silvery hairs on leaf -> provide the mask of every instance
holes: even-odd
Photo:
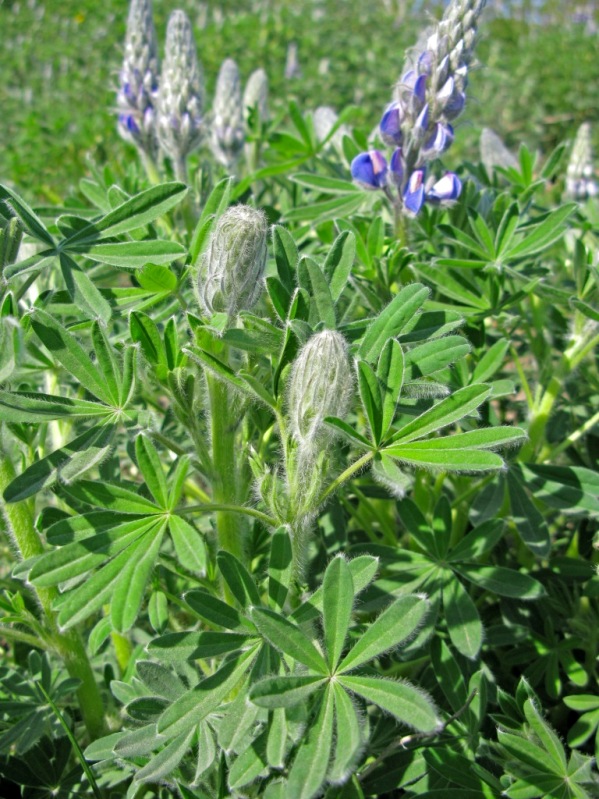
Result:
[[[204,96],[202,71],[197,56],[192,27],[189,19],[183,11],[177,9],[169,17],[166,39],[165,53],[158,96],[157,134],[161,149],[172,159],[175,164],[184,160],[188,154],[198,147],[201,142],[204,128],[203,121]]]
[[[336,331],[324,330],[313,335],[301,349],[294,363],[288,386],[287,406],[291,433],[302,451],[320,448],[333,436],[333,431],[324,423],[324,419],[329,416],[344,417],[348,412],[353,392],[353,379],[349,361],[347,344],[343,336]]]
[[[250,76],[246,85],[243,96],[243,104],[244,120],[247,122],[252,111],[254,108],[261,123],[267,121],[269,116],[268,105],[268,78],[264,69],[260,68],[254,71]]]
[[[217,80],[212,113],[211,147],[216,159],[228,169],[233,167],[243,147],[245,136],[240,76],[236,62],[231,59],[226,59],[221,66]]]
[[[230,208],[218,219],[200,261],[197,276],[196,295],[203,312],[208,316],[224,311],[232,321],[241,310],[251,310],[259,298],[263,288],[263,276],[266,264],[268,227],[266,215],[261,211],[242,204]]]
[[[507,147],[499,135],[489,128],[483,128],[480,138],[480,158],[488,173],[491,173],[495,167],[507,168],[518,168],[518,160]]]
[[[567,168],[565,196],[569,199],[583,201],[598,194],[598,186],[595,178],[594,161],[590,123],[586,122],[579,127],[573,146],[569,163]]]
[[[155,159],[157,152],[157,140],[155,124],[155,108],[159,79],[159,64],[157,40],[153,19],[151,0],[132,0],[129,11],[125,43],[125,51],[117,97],[118,129],[121,136],[151,158]]]

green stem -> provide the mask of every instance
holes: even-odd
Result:
[[[544,448],[539,457],[539,461],[543,461],[552,459],[577,441],[599,423],[599,412],[597,412],[575,431],[568,436],[564,441],[552,448],[548,446]]]
[[[22,643],[27,644],[31,647],[46,650],[49,648],[48,642],[36,636],[0,623],[0,636],[4,638],[11,639]]]
[[[52,606],[59,596],[58,590],[54,587],[34,589],[43,612],[46,618],[54,649],[62,659],[70,676],[80,680],[81,684],[77,692],[82,716],[91,739],[99,738],[105,731],[103,702],[84,645],[77,631],[72,628],[63,632],[59,630]],[[44,550],[40,539],[34,526],[32,513],[27,502],[3,503],[3,511],[7,525],[21,556],[24,560],[43,554]],[[12,462],[4,453],[0,453],[0,495],[16,476]]]
[[[316,503],[316,507],[322,505],[327,498],[333,493],[344,483],[364,468],[374,457],[374,451],[369,451],[347,468],[336,478],[329,485],[320,495]]]
[[[226,507],[216,511],[216,524],[219,547],[244,560],[243,532],[235,515],[228,506],[237,506],[237,473],[235,443],[235,433],[237,422],[231,413],[231,404],[227,385],[208,374],[207,381],[210,406],[213,479],[213,493],[214,505]]]

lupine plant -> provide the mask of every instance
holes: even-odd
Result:
[[[150,0],[132,0],[117,103],[119,131],[141,156],[119,183],[109,165],[92,173],[63,207],[37,207],[9,185],[0,185],[0,486],[5,534],[1,580],[0,772],[4,794],[21,789],[23,797],[186,799],[229,797],[360,799],[367,797],[584,799],[597,795],[596,745],[599,596],[594,539],[599,509],[595,346],[599,343],[598,206],[592,192],[556,205],[567,181],[566,145],[536,160],[525,146],[504,167],[467,162],[429,185],[425,173],[453,140],[484,2],[455,0],[409,54],[376,135],[394,150],[389,161],[351,121],[353,110],[305,112],[291,100],[268,110],[266,72],[257,70],[243,93],[237,64],[225,56],[209,109],[191,21],[181,10],[170,15],[161,69]]]

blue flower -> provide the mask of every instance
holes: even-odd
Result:
[[[402,133],[401,129],[402,115],[401,107],[399,103],[395,102],[388,106],[384,113],[380,123],[380,132],[382,140],[389,146],[397,146],[401,144],[402,140]]]
[[[388,167],[386,159],[380,151],[376,150],[373,150],[360,154],[354,158],[351,164],[351,174],[354,181],[364,189],[373,190],[379,189],[384,187],[386,183]]]
[[[393,153],[390,163],[390,169],[389,178],[396,186],[401,186],[403,180],[405,168],[405,164],[403,156],[402,148],[398,147]]]
[[[438,157],[450,147],[454,138],[454,133],[452,125],[444,125],[441,123],[437,123],[434,128],[432,133],[429,138],[425,141],[421,149],[421,154],[428,159]]]
[[[415,215],[419,212],[425,200],[424,180],[425,176],[425,169],[418,169],[411,174],[403,195],[404,205],[407,211]]]
[[[450,203],[455,201],[459,198],[462,188],[462,184],[457,175],[451,172],[447,172],[440,180],[436,182],[427,194],[427,200],[437,203]]]

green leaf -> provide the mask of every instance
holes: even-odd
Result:
[[[236,790],[255,781],[268,767],[266,752],[269,730],[265,729],[235,760],[229,770],[228,782],[230,790]]]
[[[557,769],[544,749],[523,737],[511,734],[499,729],[497,733],[498,741],[502,748],[506,750],[508,754],[517,761],[524,763],[528,766],[544,774],[559,775],[562,769]]]
[[[491,519],[481,523],[472,529],[450,552],[447,559],[450,562],[460,562],[474,559],[482,556],[493,549],[503,536],[504,528],[504,521],[501,519]]]
[[[321,321],[327,329],[335,329],[336,325],[335,309],[329,286],[321,268],[314,260],[308,257],[303,257],[298,263],[298,274],[300,282],[300,286],[308,292],[312,300],[310,314],[310,322],[314,327]]]
[[[215,710],[238,684],[250,666],[258,649],[254,647],[241,655],[234,661],[228,661],[215,673],[205,679],[166,709],[160,718],[157,725],[158,733],[169,739],[186,733],[193,728],[207,716]]]
[[[112,449],[112,441],[116,427],[111,425],[92,428],[76,438],[68,444],[34,463],[10,483],[3,495],[6,502],[16,502],[28,498],[44,488],[48,488],[58,482],[69,484],[79,479],[88,471],[102,462]]]
[[[131,557],[119,576],[113,591],[111,603],[111,618],[114,628],[120,632],[127,632],[134,624],[140,609],[147,583],[155,566],[166,526],[164,522],[142,539],[136,553]]]
[[[350,772],[351,767],[357,758],[362,746],[362,737],[359,718],[351,700],[346,692],[337,684],[333,684],[333,691],[335,699],[335,755],[328,776],[330,782],[339,783],[345,780]]]
[[[529,498],[524,488],[522,474],[520,468],[512,468],[507,475],[507,482],[513,519],[519,534],[526,546],[538,557],[545,557],[551,552],[551,539],[548,526],[540,512]]]
[[[244,648],[249,639],[246,634],[205,631],[182,632],[168,633],[152,640],[147,647],[148,654],[163,662],[172,663],[184,661],[217,657]]]
[[[118,581],[125,568],[146,550],[145,536],[141,536],[137,541],[111,560],[83,583],[76,588],[60,598],[57,620],[61,628],[68,628],[84,620],[108,603]]]
[[[349,193],[346,195],[308,205],[309,204],[302,204],[285,213],[285,222],[311,222],[315,225],[321,224],[329,220],[334,220],[350,215],[360,207],[364,202],[364,194],[361,192],[357,193]]]
[[[407,351],[405,355],[405,370],[404,381],[411,381],[434,373],[443,369],[466,356],[470,350],[470,344],[460,335],[451,335],[443,338],[426,342]]]
[[[509,339],[498,339],[485,353],[481,358],[473,371],[472,378],[472,383],[483,383],[488,380],[502,367],[505,355],[510,345]]]
[[[287,748],[287,722],[284,708],[275,708],[272,712],[268,726],[268,738],[266,755],[269,766],[276,769],[283,769],[285,764],[285,756]]]
[[[152,529],[157,522],[141,518],[119,524],[78,541],[73,542],[51,552],[46,553],[36,560],[29,575],[30,581],[38,587],[45,587],[59,584],[91,570],[128,547]]]
[[[187,569],[201,576],[205,576],[207,561],[206,547],[202,536],[187,520],[179,516],[171,515],[169,519],[169,530],[175,549],[178,561]]]
[[[287,785],[287,794],[290,799],[311,799],[318,794],[326,778],[333,742],[333,718],[334,698],[333,691],[329,688],[325,693],[320,706],[318,714],[313,724],[309,729],[299,748],[290,770]]]
[[[209,624],[231,630],[237,630],[243,626],[243,621],[241,616],[237,610],[208,592],[199,589],[195,589],[185,594],[185,601],[192,611]]]
[[[387,340],[400,334],[404,328],[418,311],[428,296],[429,290],[421,284],[415,283],[403,288],[377,317],[369,325],[363,338],[358,351],[359,356],[372,364],[377,361]]]
[[[533,732],[537,737],[555,764],[556,768],[566,771],[567,767],[567,761],[564,749],[558,737],[545,720],[536,705],[531,699],[527,699],[524,704],[524,714]]]
[[[297,247],[293,238],[287,229],[281,226],[276,225],[273,229],[272,240],[273,238],[273,247],[278,275],[282,284],[291,295],[296,287],[296,274],[299,255]]]
[[[274,533],[271,540],[271,547],[268,571],[269,579],[268,590],[270,598],[277,609],[282,610],[286,600],[290,586],[293,573],[292,543],[286,527],[280,527]]]
[[[250,605],[256,605],[260,604],[260,596],[253,579],[243,564],[232,554],[221,549],[217,554],[217,563],[220,571],[232,594],[244,609]]]
[[[378,361],[377,374],[382,395],[382,417],[381,430],[383,439],[394,420],[397,406],[399,402],[404,381],[405,361],[401,345],[394,339],[389,339],[384,346]]]
[[[78,264],[65,253],[61,251],[59,259],[61,269],[66,286],[73,303],[90,319],[99,319],[106,323],[111,317],[111,307],[100,291]]]
[[[466,449],[455,450],[435,447],[436,440],[431,440],[430,446],[396,445],[384,451],[403,462],[417,467],[435,470],[452,471],[471,473],[489,471],[504,468],[504,461],[497,455],[490,452]]]
[[[113,415],[113,409],[95,402],[31,392],[10,392],[0,390],[0,421],[12,423],[25,423],[46,422],[51,420],[69,417],[89,418]]]
[[[284,676],[268,677],[254,684],[250,689],[249,698],[254,704],[271,709],[290,707],[306,701],[308,697],[326,683],[325,678],[320,676],[302,675],[298,676],[290,675]]]
[[[562,236],[565,228],[565,222],[578,207],[574,202],[560,207],[547,215],[542,222],[522,227],[518,230],[518,235],[523,235],[523,239],[508,249],[502,256],[506,259],[519,258],[540,252],[559,240]]]
[[[463,433],[458,433],[421,442],[410,443],[410,447],[426,450],[432,447],[436,450],[457,449],[491,449],[504,446],[510,446],[526,440],[526,432],[519,428],[504,426],[506,427],[497,427],[481,428]]]
[[[135,311],[130,314],[129,321],[129,328],[132,341],[139,344],[144,355],[149,362],[154,365],[160,367],[165,371],[168,367],[165,346],[162,338],[154,321],[146,314],[140,311]]]
[[[169,268],[158,264],[149,263],[136,274],[136,279],[140,286],[149,291],[160,294],[168,294],[174,292],[177,287],[177,278]]]
[[[18,216],[26,230],[30,235],[48,245],[49,247],[54,248],[54,241],[51,235],[39,218],[24,200],[20,196],[4,185],[0,184],[0,201],[14,212]]]
[[[111,395],[104,378],[92,363],[90,357],[74,336],[70,333],[48,313],[40,309],[36,309],[31,316],[32,325],[35,332],[44,345],[58,360],[81,384],[87,390],[99,399],[109,405],[111,404]]]
[[[168,505],[168,490],[165,476],[162,467],[161,460],[156,449],[151,441],[147,436],[140,434],[135,438],[135,447],[136,459],[144,480],[156,502],[161,508],[166,509]]]
[[[589,469],[581,467],[560,466],[535,464],[524,464],[523,469],[529,490],[533,491],[536,498],[544,502],[551,507],[561,510],[565,513],[580,514],[587,514],[595,518],[599,518],[599,474]]]
[[[291,176],[291,180],[300,185],[317,190],[323,193],[334,194],[341,194],[356,193],[361,192],[359,188],[349,181],[332,178],[326,176],[309,173],[297,173]]]
[[[502,596],[527,600],[537,599],[545,595],[545,590],[542,584],[528,575],[514,570],[496,566],[478,566],[463,564],[454,567],[457,572],[471,582],[485,589]]]
[[[162,264],[168,264],[187,255],[187,251],[184,246],[176,242],[154,239],[149,240],[109,243],[103,243],[93,244],[86,248],[85,256],[91,260],[101,263],[125,269],[136,269],[144,267],[147,263]]]
[[[157,754],[153,754],[148,764],[143,767],[135,774],[134,783],[151,783],[160,781],[174,770],[189,751],[191,743],[195,730],[190,731],[176,738]]]
[[[181,183],[173,182],[151,187],[130,198],[99,219],[93,222],[66,240],[63,244],[64,249],[75,249],[80,251],[85,242],[99,238],[110,238],[146,226],[165,214],[179,203],[188,191],[187,185]]]
[[[351,620],[354,599],[353,582],[350,570],[346,562],[342,556],[337,556],[331,561],[326,570],[323,580],[323,619],[324,637],[329,667],[334,672],[341,656]]]
[[[398,682],[383,678],[344,675],[338,679],[339,684],[372,703],[377,705],[410,727],[422,732],[433,732],[438,729],[440,723],[432,701],[425,692],[406,682]]]
[[[250,617],[263,637],[273,646],[319,674],[328,674],[327,665],[323,657],[303,631],[294,624],[279,614],[267,608],[253,607],[250,612]]]
[[[367,362],[361,360],[357,362],[358,379],[358,383],[361,400],[368,419],[372,437],[375,444],[380,443],[382,432],[382,418],[383,414],[381,393],[377,376]]]
[[[460,420],[475,410],[490,394],[490,388],[485,385],[472,385],[459,389],[450,396],[441,401],[406,425],[393,436],[392,441],[406,443],[422,437]],[[388,453],[392,454],[391,448],[387,448]]]
[[[443,587],[443,603],[449,635],[452,642],[458,651],[468,658],[475,659],[479,653],[482,642],[482,624],[476,606],[458,579],[448,570],[444,570],[446,582]]]
[[[160,514],[162,510],[150,500],[142,496],[138,492],[115,483],[88,481],[80,481],[75,485],[70,486],[65,490],[73,497],[90,505],[113,510],[122,513],[147,514]]]
[[[356,247],[355,238],[354,234],[349,231],[344,231],[337,237],[328,253],[323,266],[323,271],[329,285],[332,298],[334,302],[338,301],[345,287],[350,276],[355,257]]]
[[[111,405],[118,407],[121,390],[120,364],[115,351],[111,345],[102,326],[95,322],[92,326],[92,339],[99,368],[103,376],[111,398]]]
[[[396,600],[368,627],[362,636],[342,661],[337,669],[339,673],[354,669],[412,637],[416,632],[422,623],[429,610],[429,603],[424,597],[413,595],[407,595]]]
[[[466,703],[468,692],[462,669],[449,646],[439,636],[435,636],[430,643],[431,661],[436,680],[454,712],[459,711]]]
[[[228,207],[230,200],[233,179],[230,177],[225,177],[218,182],[211,191],[204,204],[199,222],[202,222],[212,216],[217,218],[221,216]]]
[[[362,555],[349,561],[348,565],[352,576],[354,591],[354,595],[358,594],[370,584],[377,572],[379,563],[378,558],[367,555]],[[298,623],[302,623],[317,618],[323,606],[323,588],[321,585],[305,603],[295,610],[291,617]]]

